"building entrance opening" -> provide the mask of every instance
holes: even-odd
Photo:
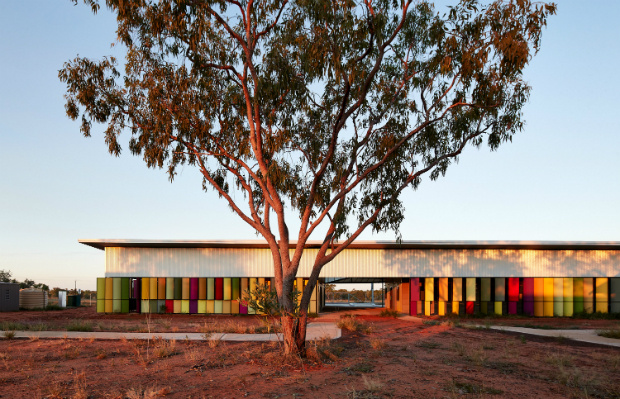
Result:
[[[386,280],[379,278],[326,278],[323,284],[325,301],[322,311],[331,311],[351,309],[372,308],[380,308],[385,306]]]

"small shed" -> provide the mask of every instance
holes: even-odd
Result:
[[[19,311],[19,290],[20,292],[19,284],[15,283],[8,283],[0,282],[0,312],[13,311]]]

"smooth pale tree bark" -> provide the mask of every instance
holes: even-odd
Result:
[[[194,165],[203,175],[203,188],[215,190],[236,214],[267,241],[272,254],[277,295],[284,312],[282,320],[286,353],[304,353],[308,305],[322,268],[366,230],[398,232],[406,208],[399,198],[405,187],[417,188],[425,174],[431,180],[441,177],[467,146],[480,146],[484,141],[493,150],[523,128],[522,110],[531,89],[522,79],[523,70],[539,47],[542,30],[556,6],[524,0],[498,1],[482,4],[475,0],[463,0],[438,13],[428,1],[364,0],[360,1],[290,0],[185,0],[135,1],[105,0],[105,5],[117,15],[119,43],[127,49],[122,71],[113,57],[94,61],[79,57],[65,64],[58,77],[67,84],[67,116],[82,119],[82,134],[90,136],[92,122],[106,124],[104,135],[110,154],[120,155],[119,134],[130,132],[129,150],[142,157],[148,167],[166,168],[172,181],[179,165]],[[308,283],[303,290],[299,311],[291,296],[305,246],[311,237],[321,239]],[[288,219],[299,218],[300,230],[290,233]],[[100,6],[98,0],[83,0],[96,12]]]

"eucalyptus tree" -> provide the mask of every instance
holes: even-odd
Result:
[[[94,60],[79,57],[65,64],[58,77],[67,84],[66,111],[71,119],[81,118],[81,133],[90,136],[92,122],[106,124],[105,141],[111,154],[120,155],[119,135],[127,131],[131,153],[141,156],[148,167],[166,168],[171,181],[182,164],[197,167],[203,178],[203,189],[214,189],[236,214],[266,240],[272,252],[277,296],[285,311],[282,318],[286,353],[303,352],[309,300],[323,266],[330,262],[365,230],[398,232],[405,210],[399,195],[408,187],[416,189],[425,174],[431,180],[443,175],[466,147],[486,144],[493,150],[524,128],[522,110],[531,90],[523,78],[523,70],[540,47],[541,33],[556,5],[520,0],[493,1],[463,0],[439,12],[426,0],[106,0],[104,4],[116,14],[118,40],[126,49],[123,71],[112,56]],[[320,234],[321,247],[315,257],[308,285],[304,288],[298,315],[291,294],[306,242]],[[289,217],[299,218],[299,231],[289,231]],[[100,6],[98,0],[84,0],[96,14]]]

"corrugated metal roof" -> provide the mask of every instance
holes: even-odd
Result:
[[[620,250],[620,241],[404,241],[400,242],[392,241],[356,241],[349,245],[347,249],[529,249],[552,250]],[[268,248],[267,242],[262,240],[174,240],[115,239],[79,239],[78,242],[101,250],[110,247],[162,248]],[[323,242],[318,241],[311,241],[306,244],[306,248],[319,248]],[[296,244],[293,240],[290,244],[290,248],[294,248]]]

